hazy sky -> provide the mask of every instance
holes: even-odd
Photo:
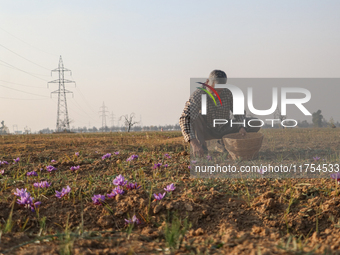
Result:
[[[47,87],[47,82],[58,78],[55,73],[52,78],[50,70],[56,68],[61,54],[66,68],[72,69],[72,75],[65,78],[76,81],[77,87],[71,84],[66,88],[74,92],[74,98],[68,95],[69,116],[72,121],[71,126],[102,126],[99,114],[100,107],[104,101],[110,113],[114,112],[116,121],[121,115],[135,112],[137,117],[141,115],[143,125],[176,124],[190,93],[190,77],[207,77],[212,69],[222,69],[231,77],[340,77],[340,30],[339,1],[212,1],[79,1],[0,1],[0,118],[12,130],[15,123],[21,131],[26,125],[34,131],[47,127],[55,129],[57,109],[57,97],[50,98],[50,93],[58,88],[56,84]],[[112,122],[107,118],[108,126]]]

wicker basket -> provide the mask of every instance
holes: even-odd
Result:
[[[263,138],[263,134],[259,133],[248,133],[244,136],[243,136],[239,133],[232,133],[234,134],[229,134],[222,137],[225,147],[231,156],[233,160],[240,159],[249,160],[254,159],[258,157],[258,153],[262,145]]]

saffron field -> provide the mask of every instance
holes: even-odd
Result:
[[[0,136],[0,254],[252,254],[256,255],[283,254],[340,254],[340,189],[338,182],[340,175],[335,171],[323,174],[324,178],[283,178],[267,177],[265,173],[256,173],[253,178],[234,179],[228,178],[190,178],[190,148],[183,140],[180,132],[137,132],[131,133],[66,134]],[[324,128],[320,129],[310,129],[260,130],[265,135],[258,160],[233,162],[238,165],[307,163],[324,164],[339,164],[340,130]],[[218,152],[211,152],[209,158],[217,157]]]

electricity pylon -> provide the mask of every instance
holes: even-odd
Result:
[[[55,69],[51,71],[51,75],[52,77],[52,72],[58,72],[59,74],[59,79],[48,82],[48,84],[51,83],[58,83],[59,85],[58,90],[51,92],[51,96],[52,98],[52,94],[58,94],[58,104],[57,117],[56,130],[57,132],[66,131],[64,130],[69,131],[70,129],[69,125],[70,121],[69,121],[67,105],[66,94],[71,92],[73,96],[73,92],[69,91],[65,89],[65,83],[75,83],[74,81],[68,80],[64,78],[64,73],[69,71],[71,76],[72,74],[71,70],[64,68],[62,57],[60,56],[58,68]]]
[[[102,129],[104,133],[105,131],[107,126],[106,123],[106,119],[107,115],[105,114],[109,111],[105,110],[108,108],[105,105],[104,101],[103,104],[100,108],[101,109],[103,109],[99,112],[101,113],[100,117],[102,117]]]

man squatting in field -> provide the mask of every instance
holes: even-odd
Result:
[[[187,102],[180,118],[180,125],[185,142],[190,142],[194,155],[203,156],[207,151],[206,141],[213,139],[220,139],[225,135],[238,132],[244,136],[248,132],[256,132],[260,130],[260,127],[251,127],[241,124],[236,124],[230,125],[230,112],[233,112],[233,97],[231,91],[228,89],[215,89],[221,98],[222,104],[218,103],[215,105],[213,99],[207,96],[207,109],[206,115],[201,115],[201,101],[202,95],[206,93],[200,89],[196,89]],[[216,84],[227,84],[227,77],[224,71],[218,70],[213,70],[210,74],[205,84],[207,84],[214,88]],[[234,119],[233,122],[244,123],[248,123],[248,120],[254,118],[247,118],[243,115],[234,115]],[[226,124],[213,126],[214,119],[227,119],[228,123]],[[256,126],[260,126],[260,122],[256,123],[258,121],[252,121],[252,125]],[[206,88],[213,94],[211,90],[202,84],[202,88]]]

